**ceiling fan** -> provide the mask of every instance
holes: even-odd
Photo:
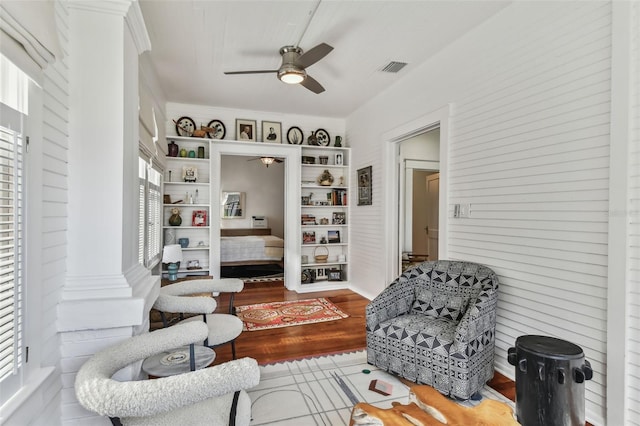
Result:
[[[257,157],[246,160],[248,161],[252,161],[259,160],[268,168],[270,164],[277,163],[282,163],[284,160],[281,158],[266,156],[260,156],[262,157]]]
[[[248,74],[277,73],[278,80],[288,84],[299,84],[317,94],[321,93],[325,91],[324,87],[314,78],[307,74],[306,69],[320,60],[333,50],[333,47],[325,43],[321,43],[305,53],[299,46],[285,46],[281,48],[279,52],[282,57],[282,63],[279,69],[273,70],[233,71],[224,72],[225,75]]]

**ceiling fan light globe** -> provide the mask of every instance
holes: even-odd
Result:
[[[270,165],[275,161],[275,158],[271,157],[260,157],[261,161],[264,165],[268,167]]]
[[[305,80],[306,76],[306,72],[304,70],[298,69],[294,67],[282,67],[278,72],[278,78],[283,82],[287,84],[298,84]]]

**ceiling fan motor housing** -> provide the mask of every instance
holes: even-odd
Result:
[[[301,48],[294,46],[285,46],[280,49],[280,53],[282,56],[282,64],[277,73],[278,78],[285,83],[294,84],[299,83],[305,79],[307,75],[305,70],[295,64],[297,60],[303,52]]]

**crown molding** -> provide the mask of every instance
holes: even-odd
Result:
[[[72,9],[120,16],[124,17],[137,49],[139,55],[146,51],[151,49],[151,44],[141,10],[138,1],[130,0],[94,0],[90,1],[84,0],[67,0],[68,7]]]

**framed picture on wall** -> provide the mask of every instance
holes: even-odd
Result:
[[[357,205],[372,205],[372,165],[364,168],[357,170],[357,176],[358,200]]]
[[[236,139],[240,141],[256,141],[257,125],[256,120],[236,119]]]
[[[282,143],[282,134],[281,123],[277,122],[266,121],[262,121],[262,136],[263,142],[276,143]]]

